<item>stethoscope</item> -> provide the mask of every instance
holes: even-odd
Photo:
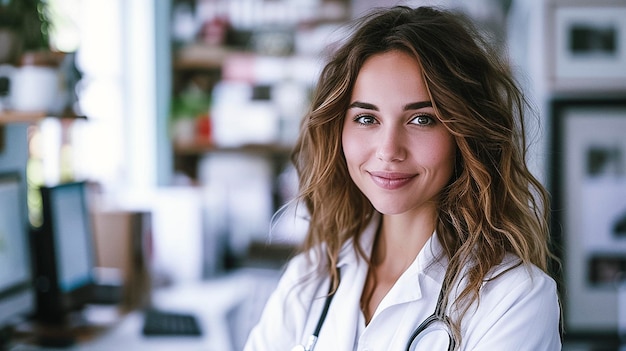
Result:
[[[444,294],[443,286],[439,294],[435,311],[416,328],[411,335],[406,345],[406,351],[410,351],[412,346],[420,341],[426,335],[428,327],[433,329],[437,326],[436,330],[442,330],[446,332],[448,337],[448,351],[454,351],[456,343],[452,333],[451,323],[449,317],[442,313]],[[315,329],[308,339],[306,345],[296,345],[291,351],[313,351],[321,330],[326,318],[327,314],[335,293],[332,291],[333,287],[331,283],[327,297],[326,297],[322,312],[319,318]]]

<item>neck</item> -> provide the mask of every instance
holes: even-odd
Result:
[[[435,214],[412,215],[384,215],[382,219],[381,225],[374,250],[372,254],[372,262],[374,265],[389,264],[398,268],[401,267],[407,268],[414,260],[425,244],[432,235],[435,228]]]

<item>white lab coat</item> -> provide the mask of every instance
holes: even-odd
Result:
[[[342,249],[338,264],[341,274],[341,281],[322,328],[315,349],[319,351],[364,351],[405,350],[407,342],[414,329],[434,311],[446,268],[446,260],[435,260],[442,249],[434,234],[411,265],[402,275],[381,302],[369,324],[365,326],[359,304],[368,268],[366,263],[355,251],[349,241]],[[555,282],[536,267],[517,266],[491,282],[486,282],[481,290],[480,303],[467,313],[462,324],[462,341],[460,350],[507,350],[550,351],[561,350],[559,323],[560,312]],[[244,351],[288,351],[298,344],[305,345],[318,322],[329,286],[329,278],[315,275],[303,256],[297,256],[289,263],[275,291],[269,299],[259,322],[251,332]],[[361,244],[367,254],[371,251],[379,218],[375,218],[362,235]],[[494,271],[494,275],[510,266],[518,259],[510,255]],[[447,348],[421,342],[415,350],[438,350]]]

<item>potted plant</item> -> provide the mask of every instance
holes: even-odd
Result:
[[[65,108],[65,102],[60,89],[61,79],[59,72],[59,67],[65,55],[52,50],[49,42],[49,31],[51,27],[51,20],[49,14],[49,0],[0,0],[0,28],[11,34],[14,41],[14,44],[7,44],[7,50],[12,52],[6,56],[4,64],[14,66],[14,69],[10,75],[7,101],[6,106],[17,111],[46,111],[50,113],[57,113]]]
[[[50,52],[49,39],[50,19],[48,13],[48,4],[47,0],[0,0],[0,63],[18,64],[25,52]]]

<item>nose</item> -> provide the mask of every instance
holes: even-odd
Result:
[[[376,150],[376,157],[383,162],[400,162],[405,160],[407,155],[406,147],[404,145],[405,136],[394,128],[388,128],[381,133]]]

